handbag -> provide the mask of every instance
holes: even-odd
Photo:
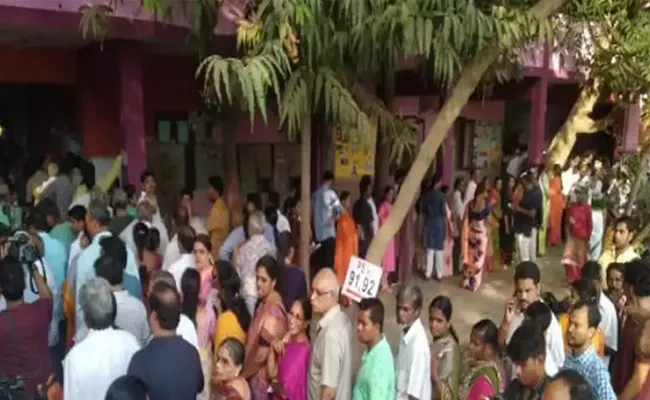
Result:
[[[26,384],[24,378],[20,376],[13,380],[6,378],[0,378],[0,400],[24,400],[28,398],[25,390]],[[36,384],[34,395],[34,400],[63,400],[63,390],[59,382],[56,381],[55,375],[51,373],[44,382]],[[19,342],[16,332],[15,326],[11,317],[11,313],[7,311],[6,314],[9,328],[14,344]],[[10,397],[4,397],[5,394],[2,390],[6,387],[6,394]],[[7,382],[5,387],[3,387],[3,379]],[[0,377],[4,376],[0,370]]]

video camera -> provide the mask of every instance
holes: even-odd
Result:
[[[31,266],[41,258],[39,252],[30,240],[30,235],[24,231],[16,231],[12,236],[8,237],[6,247],[6,257],[26,265]]]
[[[37,268],[44,279],[47,283],[47,277],[40,252],[32,241],[29,234],[24,231],[16,231],[11,236],[3,237],[2,257],[20,263],[31,273]],[[32,276],[29,280],[29,288],[34,294],[39,294]]]

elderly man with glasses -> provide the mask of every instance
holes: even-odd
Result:
[[[353,334],[351,321],[341,308],[339,304],[339,293],[340,289],[336,275],[331,268],[326,268],[319,271],[314,278],[312,285],[311,303],[315,314],[321,316],[317,329],[317,333],[312,345],[312,354],[309,369],[308,380],[309,400],[335,399],[340,400],[352,400],[352,370]]]

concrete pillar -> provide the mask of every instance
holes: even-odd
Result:
[[[124,149],[126,153],[128,182],[137,186],[139,182],[139,176],[146,168],[145,125],[143,95],[143,62],[141,49],[134,43],[121,42],[118,49],[120,80],[120,105],[119,109],[120,121],[120,130],[124,140]]]
[[[119,78],[117,57],[113,47],[108,44],[103,52],[97,46],[91,46],[79,52],[78,61],[78,116],[84,157],[88,160],[97,157],[115,157],[123,147],[123,138],[115,133],[120,131],[119,121]]]
[[[546,130],[546,115],[547,105],[548,83],[548,77],[542,76],[531,89],[530,135],[529,137],[528,152],[529,162],[533,164],[540,164],[542,161],[542,153],[544,150],[544,146]]]

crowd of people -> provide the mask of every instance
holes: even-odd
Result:
[[[564,170],[558,165],[548,169],[541,165],[531,165],[526,168],[525,153],[520,149],[504,166],[502,173],[491,180],[476,169],[470,171],[467,178],[460,176],[455,181],[451,193],[436,176],[424,185],[417,210],[420,222],[415,236],[422,238],[424,253],[414,261],[422,267],[425,278],[440,279],[454,275],[462,275],[461,286],[472,291],[478,290],[487,272],[507,268],[514,263],[525,261],[536,261],[537,257],[545,255],[549,247],[564,245],[563,263],[567,281],[572,282],[580,278],[580,269],[588,261],[602,261],[603,271],[612,262],[626,262],[638,257],[629,232],[635,228],[634,219],[625,214],[631,187],[626,165],[622,162],[610,169],[605,166],[605,161],[590,154],[572,158]]]
[[[184,189],[170,218],[164,218],[158,205],[156,176],[146,171],[141,174],[141,191],[113,186],[120,160],[103,181],[90,188],[71,179],[50,162],[28,186],[34,204],[23,223],[27,244],[1,226],[0,297],[0,398],[95,399],[263,399],[482,400],[486,398],[519,399],[650,399],[647,361],[650,350],[650,266],[640,259],[632,243],[637,230],[634,219],[624,215],[629,188],[624,166],[616,166],[613,174],[590,156],[572,159],[566,169],[522,168],[526,157],[520,150],[505,167],[503,175],[490,181],[475,169],[466,181],[457,179],[450,193],[437,176],[427,183],[396,237],[389,244],[380,263],[384,273],[378,287],[395,295],[399,340],[391,345],[383,332],[386,310],[380,298],[364,299],[356,305],[352,320],[346,309],[352,302],[341,294],[351,256],[364,257],[374,235],[391,213],[405,174],[400,170],[377,204],[373,198],[373,180],[367,175],[359,180],[359,198],[353,202],[351,193],[334,191],[334,176],[328,171],[312,197],[312,247],[300,249],[299,197],[293,192],[283,202],[277,193],[247,195],[240,221],[224,200],[224,182],[217,176],[209,178],[210,213],[204,218],[195,213],[193,193]],[[460,275],[463,288],[477,291],[487,271],[513,266],[515,295],[506,301],[500,325],[486,318],[475,323],[468,337],[459,337],[452,326],[453,302],[448,296],[432,296],[431,302],[411,279],[415,265],[428,280]],[[541,290],[541,271],[535,261],[550,246],[562,245],[569,296],[561,301]],[[303,250],[311,253],[311,281],[297,264]],[[13,228],[17,223],[3,207],[0,222]],[[355,365],[357,341],[364,350],[359,365]]]

